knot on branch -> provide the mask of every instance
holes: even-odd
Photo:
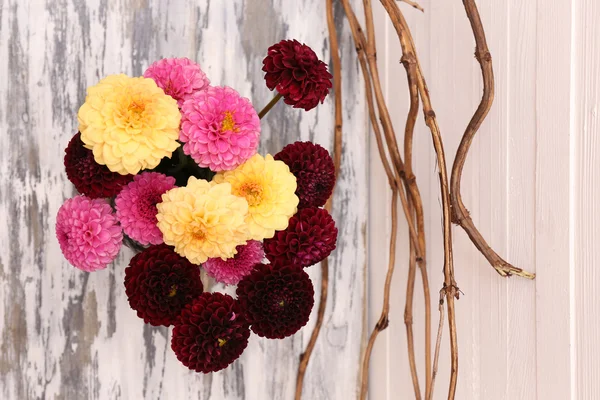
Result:
[[[412,314],[411,314],[406,310],[405,309],[404,316],[404,321],[406,325],[412,325],[413,323],[413,319]]]
[[[468,219],[470,219],[470,212],[466,209],[463,211],[467,214],[465,214],[462,212],[458,212],[457,207],[451,206],[451,219],[454,224],[462,226],[464,221]]]
[[[405,53],[401,58],[400,62],[406,66],[415,65],[416,65],[416,57],[411,53]]]
[[[475,53],[475,57],[480,63],[483,62],[490,62],[492,61],[492,57],[490,52],[486,50],[484,51],[480,51],[476,49]]]
[[[444,297],[450,296],[455,298],[459,300],[461,292],[458,286],[454,283],[450,285],[446,285],[446,283],[444,283],[442,288],[440,291],[440,306],[441,304],[442,306]]]
[[[376,329],[381,332],[382,331],[386,329],[389,325],[389,319],[387,315],[383,315],[377,323],[376,325]]]
[[[428,110],[426,111],[425,112],[425,116],[426,120],[431,120],[436,118],[436,115],[434,111],[432,110]]]

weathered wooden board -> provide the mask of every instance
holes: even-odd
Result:
[[[243,357],[228,370],[205,376],[192,373],[178,363],[170,348],[170,330],[145,326],[128,307],[122,284],[124,268],[132,255],[125,250],[113,266],[92,275],[78,271],[63,260],[54,233],[55,214],[64,200],[75,194],[62,169],[63,149],[77,129],[76,113],[85,96],[85,88],[109,74],[122,72],[138,76],[156,58],[181,55],[199,61],[214,84],[233,86],[260,108],[272,97],[262,82],[261,61],[269,45],[285,38],[295,38],[312,46],[320,57],[329,60],[324,0],[245,0],[151,1],[137,0],[2,0],[0,7],[0,219],[4,225],[0,231],[0,393],[2,399],[267,399],[293,399],[298,360],[311,332],[314,320],[299,334],[285,340],[271,341],[253,337]],[[331,259],[331,286],[324,326],[306,376],[305,399],[354,399],[360,352],[364,336],[364,297],[366,253],[365,227],[367,215],[367,141],[362,82],[359,77],[351,38],[339,6],[336,11],[344,73],[344,148],[342,171],[335,196],[334,213],[340,229],[338,249]],[[299,139],[310,139],[332,149],[333,103],[330,96],[322,106],[306,114],[279,104],[264,121],[261,152],[276,152],[284,145]],[[310,270],[315,286],[319,287],[319,266]]]

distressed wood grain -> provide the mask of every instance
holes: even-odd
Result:
[[[9,399],[289,399],[293,396],[298,358],[308,340],[314,321],[291,339],[266,340],[253,336],[244,355],[227,370],[209,375],[194,374],[181,366],[170,349],[170,329],[145,326],[128,307],[122,284],[124,268],[132,254],[124,250],[112,267],[90,275],[77,270],[64,261],[54,235],[55,214],[63,201],[75,194],[64,173],[62,162],[64,148],[77,129],[76,112],[85,97],[85,89],[107,75],[121,72],[139,76],[150,63],[161,57],[188,57],[198,61],[215,85],[230,85],[251,99],[259,110],[272,96],[263,83],[261,63],[268,46],[284,38],[295,38],[310,45],[327,62],[329,58],[324,2],[316,0],[155,1],[135,0],[2,0],[0,7],[0,219],[5,224],[0,236],[0,398]],[[354,399],[360,352],[364,334],[364,293],[366,256],[365,227],[367,212],[367,141],[363,94],[349,31],[336,7],[343,65],[344,105],[344,140],[341,176],[335,193],[334,214],[340,233],[337,251],[330,257],[331,287],[324,326],[307,372],[304,392],[307,399]],[[264,121],[260,151],[274,153],[286,144],[298,140],[313,140],[331,149],[333,140],[333,101],[329,97],[324,104],[308,114],[279,104]],[[315,286],[319,288],[319,266],[309,270]]]

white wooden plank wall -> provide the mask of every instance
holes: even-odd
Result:
[[[199,61],[214,85],[230,85],[252,99],[258,109],[267,103],[272,95],[263,84],[262,61],[268,46],[285,38],[295,38],[310,45],[326,62],[330,59],[324,1],[245,0],[153,0],[1,0],[0,5],[0,219],[4,224],[0,230],[0,398],[10,400],[41,399],[291,399],[294,393],[298,360],[314,325],[314,318],[301,333],[284,340],[262,340],[254,335],[243,357],[228,370],[206,376],[190,372],[177,361],[170,349],[170,330],[144,325],[128,307],[122,284],[123,270],[132,254],[125,252],[111,268],[90,275],[77,270],[63,261],[54,233],[55,215],[63,200],[75,194],[62,169],[63,150],[77,128],[76,111],[84,99],[86,87],[107,75],[122,72],[139,76],[150,63],[161,57],[187,57]],[[349,29],[342,22],[341,6],[336,8],[344,73],[344,149],[342,174],[336,190],[334,217],[338,222],[340,235],[337,253],[331,259],[331,285],[324,325],[307,372],[304,391],[306,399],[347,399],[355,396],[361,346],[364,336],[364,270],[366,263],[365,226],[367,213],[366,125],[363,86],[360,82]],[[333,96],[309,114],[279,104],[264,121],[260,152],[275,152],[288,142],[311,139],[331,149],[333,142]],[[310,272],[316,289],[320,288],[320,267],[313,267]]]
[[[497,96],[491,112],[475,140],[463,176],[464,200],[482,234],[496,250],[514,264],[538,274],[534,283],[519,278],[503,279],[495,273],[458,226],[454,228],[456,278],[464,295],[457,304],[459,352],[458,399],[600,399],[600,346],[597,341],[600,330],[600,253],[598,249],[600,214],[597,203],[600,180],[599,104],[600,100],[600,4],[595,0],[515,1],[478,0],[478,4],[494,63]],[[482,84],[479,66],[473,56],[474,42],[461,0],[421,0],[425,14],[401,4],[413,32],[448,154],[454,154],[462,134],[481,97]],[[378,399],[412,398],[403,316],[407,266],[407,237],[403,226],[394,289],[390,326],[375,347],[370,397]],[[441,287],[443,262],[439,186],[430,137],[421,120],[416,132],[416,173],[426,207],[428,257],[433,309],[437,310],[437,292]],[[377,196],[387,185],[376,153],[372,149],[369,242],[369,326],[373,326],[379,315],[387,253],[381,240],[389,234],[389,190],[384,197]],[[402,132],[408,107],[408,95],[397,37],[382,8],[377,6],[379,58],[397,132]],[[422,389],[424,385],[422,284],[417,273],[414,325]],[[434,399],[446,399],[449,374],[448,330],[446,325]],[[439,314],[435,310],[432,323],[436,326]]]

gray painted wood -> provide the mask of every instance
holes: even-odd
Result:
[[[289,399],[293,398],[298,360],[310,334],[316,313],[302,333],[283,340],[263,340],[253,336],[242,358],[225,371],[206,376],[193,373],[178,363],[170,348],[170,329],[145,326],[128,307],[123,287],[123,270],[132,254],[124,250],[113,266],[90,275],[75,269],[63,260],[54,234],[55,214],[64,200],[75,194],[62,169],[63,149],[77,129],[76,113],[85,96],[85,89],[106,75],[121,72],[139,76],[152,61],[165,56],[186,56],[200,62],[214,84],[231,85],[261,108],[271,97],[262,80],[261,61],[269,45],[283,38],[296,38],[312,46],[323,59],[329,59],[324,0],[247,0],[149,1],[139,0],[1,0],[0,11],[0,220],[4,223],[0,235],[0,399]],[[362,83],[358,74],[350,34],[339,8],[336,12],[344,70],[344,151],[342,172],[335,196],[335,217],[340,229],[339,249],[331,258],[331,288],[325,323],[305,380],[305,399],[354,399],[361,346],[364,340],[365,230],[367,211],[366,127]],[[290,141],[311,139],[332,149],[333,103],[331,96],[324,105],[308,113],[279,104],[264,122],[261,152],[275,152]],[[314,266],[310,272],[318,289],[320,270]]]

